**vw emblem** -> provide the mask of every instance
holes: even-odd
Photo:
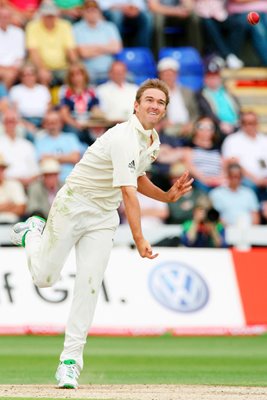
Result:
[[[184,313],[194,312],[204,307],[208,301],[209,295],[209,290],[206,283],[199,273],[192,268],[180,262],[175,261],[173,262],[167,262],[159,265],[153,269],[149,277],[149,287],[155,299],[163,306],[174,311]]]

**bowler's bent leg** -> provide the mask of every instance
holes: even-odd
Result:
[[[74,230],[70,209],[66,212],[59,212],[60,204],[63,204],[66,209],[66,197],[59,196],[52,206],[44,231],[42,235],[37,232],[33,232],[29,231],[26,236],[25,242],[25,246],[29,270],[36,286],[41,287],[49,287],[59,280],[61,271],[72,247],[78,239],[75,229]]]

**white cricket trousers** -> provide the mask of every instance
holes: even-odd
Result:
[[[68,320],[66,325],[64,347],[59,360],[74,359],[80,368],[83,369],[83,350],[94,313],[99,292],[112,247],[114,234],[119,224],[119,217],[117,211],[104,211],[81,196],[74,193],[66,184],[58,193],[52,205],[43,234],[32,232],[27,232],[25,245],[29,269],[35,284],[39,287],[49,287],[59,280],[61,271],[72,247],[75,246],[76,254],[76,274],[72,304]]]

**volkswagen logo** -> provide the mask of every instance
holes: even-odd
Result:
[[[149,277],[149,287],[155,299],[163,306],[174,311],[184,313],[194,312],[203,308],[209,300],[209,290],[206,283],[199,273],[187,265],[176,261],[172,262],[170,261],[156,266],[152,271]]]

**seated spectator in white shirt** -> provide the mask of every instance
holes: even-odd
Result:
[[[97,87],[97,93],[100,103],[100,108],[103,112],[105,116],[108,120],[121,122],[127,120],[133,112],[135,97],[138,86],[135,84],[127,82],[127,67],[124,62],[118,61],[114,61],[110,69],[109,74],[109,80],[105,83],[102,84]]]
[[[259,131],[258,124],[258,117],[256,113],[252,111],[242,112],[240,121],[241,127],[239,131],[227,137],[222,144],[222,154],[226,162],[233,162],[233,159],[241,165],[244,175],[243,183],[252,188],[256,191],[260,201],[267,200],[267,137]]]
[[[209,196],[214,208],[216,208],[220,214],[222,220],[225,225],[235,225],[241,223],[245,220],[249,224],[259,224],[260,220],[259,210],[260,206],[257,198],[253,190],[242,185],[242,170],[239,164],[234,163],[227,166],[227,184],[216,188],[210,191]]]
[[[0,80],[2,80],[8,89],[13,85],[17,78],[19,73],[19,69],[22,63],[25,56],[25,38],[24,31],[20,28],[11,24],[11,10],[6,6],[1,5],[0,8]]]
[[[26,207],[26,201],[27,201],[24,189],[22,184],[15,180],[7,179],[5,175],[8,165],[4,158],[2,154],[0,154],[0,224],[7,223],[13,223],[19,221],[25,211]]]
[[[19,120],[18,114],[14,109],[8,108],[4,114],[3,119],[3,134],[0,135],[0,146],[1,152],[5,158],[6,162],[8,163],[8,167],[6,171],[6,177],[18,180],[26,187],[34,180],[35,180],[39,173],[39,169],[35,149],[31,142],[17,135]]]
[[[44,85],[37,83],[37,71],[35,66],[30,63],[26,63],[22,68],[20,73],[21,83],[12,87],[10,90],[9,95],[10,100],[18,111],[28,130],[32,132],[41,127],[44,116],[51,105],[51,96],[48,88]]]
[[[157,66],[159,78],[165,82],[169,88],[170,102],[167,109],[167,117],[161,122],[161,127],[165,133],[174,136],[186,136],[191,133],[193,126],[193,122],[198,116],[198,108],[195,95],[193,91],[177,83],[180,66],[176,60],[170,57],[165,57],[160,60]]]

